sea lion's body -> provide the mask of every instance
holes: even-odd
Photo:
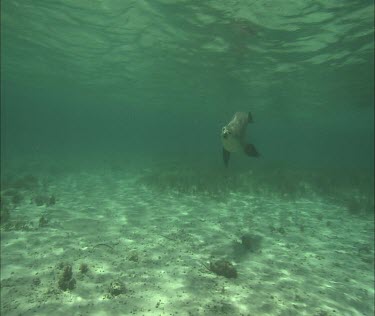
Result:
[[[237,152],[241,151],[245,152],[249,156],[258,158],[259,154],[255,148],[254,145],[246,143],[246,131],[248,123],[252,123],[252,117],[250,113],[240,112],[236,112],[233,118],[227,125],[223,127],[222,131],[221,136],[223,147],[223,159],[225,165],[227,168],[231,152]]]

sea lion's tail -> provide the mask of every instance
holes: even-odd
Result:
[[[253,123],[253,119],[252,118],[251,112],[248,112],[248,123]]]

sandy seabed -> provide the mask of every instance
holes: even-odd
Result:
[[[284,199],[270,193],[245,194],[232,189],[222,199],[204,192],[182,193],[178,190],[158,190],[139,181],[142,175],[150,170],[124,170],[112,172],[96,170],[37,176],[24,176],[19,183],[11,188],[2,187],[2,203],[9,208],[9,217],[2,226],[1,237],[1,315],[235,315],[255,315],[372,316],[374,312],[374,222],[372,216],[360,216],[348,213],[342,206],[328,202],[314,195],[308,198]],[[214,272],[211,264],[220,260],[230,262],[237,271],[237,278],[228,278]],[[254,246],[244,247],[242,236],[254,236]]]

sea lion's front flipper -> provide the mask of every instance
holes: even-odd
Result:
[[[247,155],[251,157],[259,157],[260,155],[253,144],[246,144],[244,150]]]
[[[230,152],[228,151],[224,148],[223,149],[223,158],[225,166],[226,167],[228,167],[229,157],[230,159]]]
[[[252,118],[251,112],[248,112],[248,123],[253,123],[253,119]]]

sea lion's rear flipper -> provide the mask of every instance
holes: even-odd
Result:
[[[252,118],[251,112],[248,112],[248,123],[253,123],[253,119]]]
[[[226,167],[228,167],[228,164],[230,156],[230,152],[223,148],[223,158],[225,166]]]
[[[247,155],[251,157],[259,157],[260,155],[256,149],[254,145],[250,144],[246,144],[244,150]]]

